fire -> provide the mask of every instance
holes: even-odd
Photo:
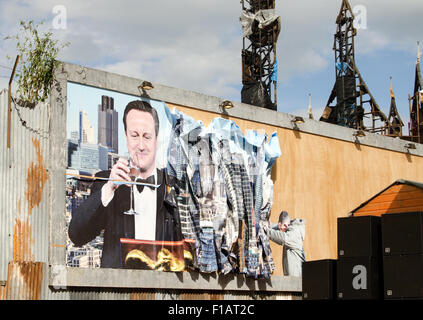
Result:
[[[147,265],[150,269],[154,270],[163,271],[171,271],[176,272],[185,270],[185,262],[177,258],[166,248],[162,248],[157,255],[157,260],[153,260],[146,254],[142,250],[135,249],[129,252],[126,257],[125,262],[126,262],[130,259],[134,259],[142,262]],[[192,256],[190,252],[184,250],[184,259],[192,260]]]

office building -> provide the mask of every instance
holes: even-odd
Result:
[[[118,123],[119,121],[118,116],[118,112],[114,108],[114,98],[103,95],[101,104],[98,107],[98,144],[107,147],[109,151],[114,153],[118,153]]]
[[[94,130],[90,123],[88,116],[88,114],[85,110],[81,110],[79,113],[79,142],[82,143],[94,144],[95,143],[94,136]]]

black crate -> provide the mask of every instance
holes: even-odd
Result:
[[[410,212],[406,213],[384,214],[381,219],[382,239],[382,247],[384,255],[393,255],[418,254],[423,253],[423,212]]]
[[[337,300],[359,300],[363,299],[370,300],[375,300],[383,298],[383,283],[382,262],[380,258],[372,257],[356,257],[352,258],[345,258],[337,260]]]
[[[423,254],[419,254],[415,255],[399,255],[383,256],[384,294],[385,299],[423,299]]]
[[[338,258],[361,257],[376,257],[381,255],[381,230],[380,217],[376,216],[364,216],[356,217],[346,217],[338,218],[337,223],[338,231]]]
[[[336,296],[336,260],[330,259],[323,260],[307,261],[302,264],[302,284],[303,300],[334,300]]]

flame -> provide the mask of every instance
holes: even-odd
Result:
[[[166,248],[162,248],[157,255],[157,261],[153,260],[146,254],[143,251],[135,249],[129,252],[126,257],[125,262],[131,259],[139,260],[147,265],[150,269],[154,270],[163,271],[171,271],[176,272],[185,270],[185,262],[177,258]],[[184,250],[184,259],[192,260],[192,254],[188,251]]]

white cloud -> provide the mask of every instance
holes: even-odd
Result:
[[[63,50],[59,58],[66,61],[136,77],[195,91],[239,100],[241,81],[241,55],[242,41],[240,21],[241,5],[238,1],[217,0],[213,1],[183,0],[179,1],[159,0],[149,2],[124,0],[119,2],[99,1],[66,0],[61,2],[67,10],[67,29],[53,31],[58,38],[71,43],[70,47]],[[339,12],[341,1],[327,0],[300,0],[293,2],[276,2],[276,13],[281,16],[282,28],[277,47],[278,77],[282,85],[287,85],[296,76],[310,76],[326,70],[333,62],[333,35],[336,30],[335,19]],[[351,0],[351,6],[364,5],[367,13],[367,29],[360,30],[356,39],[356,51],[363,55],[370,54],[382,49],[406,50],[415,52],[415,44],[421,35],[419,27],[423,10],[423,1],[407,0],[402,1],[362,0]],[[0,35],[16,33],[19,20],[46,20],[46,24],[50,24],[54,17],[52,10],[58,3],[52,0],[0,2]],[[12,49],[0,43],[0,51],[4,52]]]

